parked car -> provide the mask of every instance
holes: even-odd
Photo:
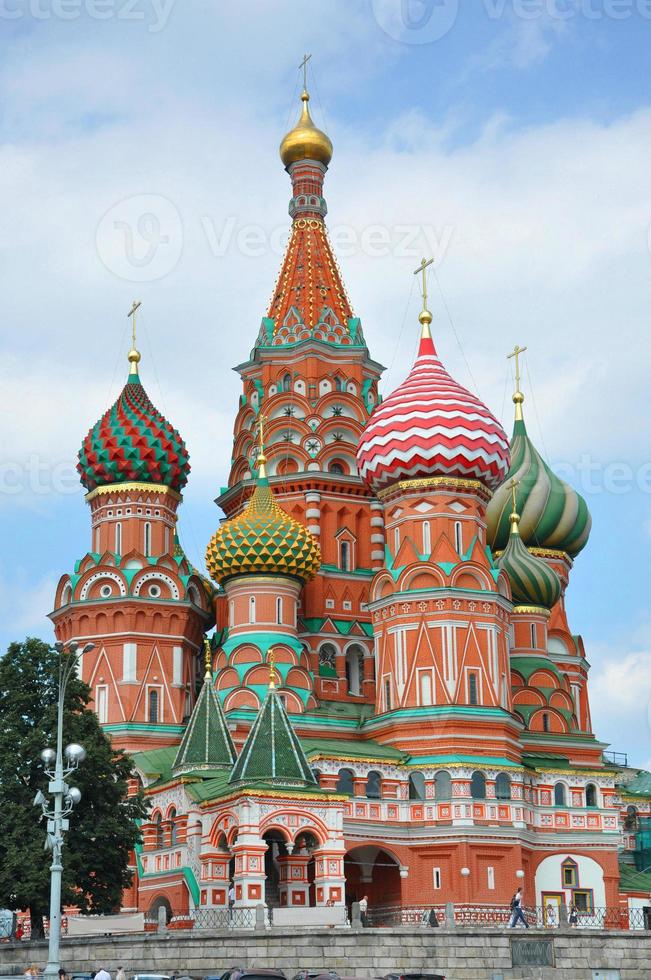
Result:
[[[317,978],[323,978],[323,980],[341,980],[336,971],[330,970],[312,970],[304,969],[295,974],[292,980],[317,980]]]
[[[90,972],[74,972],[70,974],[70,980],[92,980],[92,976]]]
[[[131,980],[171,980],[170,976],[166,975],[150,974],[141,973],[143,974],[135,974]],[[75,980],[72,977],[71,980]]]
[[[223,973],[220,980],[288,980],[282,971],[271,969],[257,969],[231,968]]]
[[[441,974],[410,972],[400,973],[396,972],[387,974],[380,980],[446,980],[445,976]]]

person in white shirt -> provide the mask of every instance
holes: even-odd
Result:
[[[95,980],[111,980],[110,973],[102,967],[95,973]]]
[[[363,926],[367,926],[368,899],[368,895],[364,895],[362,899],[359,902],[360,915],[361,921]]]

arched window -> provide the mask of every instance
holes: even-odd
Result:
[[[431,530],[429,521],[423,521],[422,530],[423,554],[428,556],[431,552]]]
[[[474,799],[486,799],[486,780],[484,774],[478,770],[472,773],[470,788],[471,796]]]
[[[450,774],[446,771],[438,771],[435,775],[434,781],[435,787],[435,799],[438,801],[449,801],[451,798],[451,779]]]
[[[592,783],[588,783],[586,786],[586,807],[597,807],[597,789],[596,785]]]
[[[147,558],[151,553],[151,533],[152,527],[151,522],[145,522],[144,527],[144,554]]]
[[[400,548],[400,528],[395,526],[394,531],[394,552],[396,556]]]
[[[122,550],[122,527],[119,521],[115,526],[115,553],[120,555]]]
[[[348,769],[341,769],[338,774],[338,780],[336,788],[336,793],[344,793],[352,795],[354,791],[353,776],[353,772]]]
[[[496,779],[495,788],[495,792],[497,800],[511,800],[511,779],[507,773],[499,773]]]
[[[626,812],[626,816],[624,822],[624,829],[628,831],[636,831],[639,829],[638,810],[634,805],[628,805]]]
[[[549,715],[547,712],[543,712],[542,717],[542,725],[544,733],[549,733],[550,729]]]
[[[563,861],[561,866],[562,872],[562,884],[564,888],[569,887],[576,887],[578,884],[578,866],[576,862],[570,858]]]
[[[155,844],[156,848],[162,848],[164,845],[164,839],[162,815],[160,812],[158,812],[155,819]]]
[[[178,843],[178,826],[176,809],[172,808],[169,815],[170,831],[170,845],[175,847]]]
[[[249,601],[249,623],[253,625],[256,621],[256,601],[254,596],[250,596]]]
[[[344,469],[341,463],[337,462],[334,462],[329,465],[329,472],[336,475],[344,475]]]
[[[531,623],[531,645],[534,650],[537,646],[537,631],[535,623]]]
[[[159,692],[155,689],[149,690],[148,701],[148,719],[150,723],[158,723],[159,717]]]
[[[362,692],[361,688],[363,677],[363,671],[364,651],[357,645],[353,645],[346,653],[346,674],[348,690],[348,694],[355,696],[360,696]]]
[[[342,571],[350,571],[350,544],[346,541],[342,541],[340,544],[340,565]]]
[[[369,771],[367,776],[366,791],[366,797],[370,799],[381,799],[381,785],[382,777],[380,772],[374,771]]]
[[[566,806],[566,792],[564,784],[560,783],[555,783],[554,790],[554,805],[557,806],[562,807]]]
[[[282,624],[283,620],[283,600],[280,596],[276,598],[276,624]]]
[[[290,391],[291,387],[291,375],[287,372],[283,377],[281,384],[281,390],[285,392]]]
[[[409,799],[412,800],[421,801],[425,800],[425,782],[423,774],[419,772],[409,774]]]
[[[460,521],[456,521],[454,526],[455,532],[455,548],[458,554],[461,558],[463,551],[463,544],[462,525]]]

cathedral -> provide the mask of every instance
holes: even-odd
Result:
[[[504,907],[521,884],[526,902],[558,922],[562,907],[621,910],[648,902],[651,875],[633,865],[639,822],[651,814],[651,777],[609,762],[591,724],[586,650],[567,620],[565,601],[574,561],[588,543],[592,523],[585,500],[552,471],[528,436],[520,372],[521,348],[515,347],[514,425],[510,439],[487,405],[450,376],[437,350],[427,299],[427,261],[417,271],[422,287],[418,353],[407,377],[392,393],[381,389],[382,366],[372,358],[328,238],[324,182],[333,151],[331,140],[312,122],[307,89],[302,90],[299,121],[281,142],[280,156],[291,182],[289,242],[251,353],[237,367],[243,388],[236,408],[230,475],[217,502],[225,516],[206,547],[207,574],[191,566],[176,517],[191,467],[183,438],[149,400],[134,331],[127,381],[120,396],[82,440],[78,467],[91,517],[89,550],[59,582],[51,616],[58,641],[94,642],[79,667],[104,730],[134,761],[133,790],[141,786],[150,807],[123,908],[153,914],[162,906],[179,921],[205,909],[257,906],[288,907],[344,906],[367,895],[370,910],[444,905]]]

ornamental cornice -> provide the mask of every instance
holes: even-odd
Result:
[[[406,491],[430,488],[448,488],[458,491],[467,491],[479,494],[487,500],[491,498],[491,492],[478,480],[439,476],[398,481],[378,491],[377,496],[380,500],[388,499],[394,494]]]
[[[168,485],[143,482],[126,482],[122,483],[114,483],[96,487],[85,495],[85,500],[89,503],[98,496],[115,495],[119,495],[130,492],[147,493],[158,495],[168,495],[177,501],[182,500],[182,495]]]

